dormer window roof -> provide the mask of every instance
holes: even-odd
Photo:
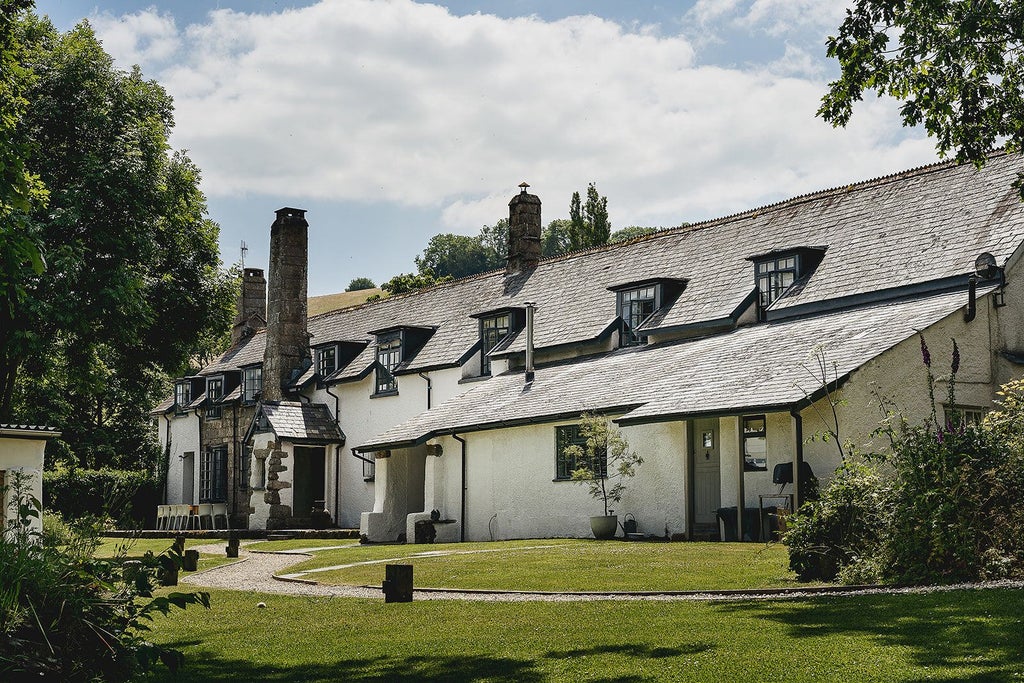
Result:
[[[752,261],[755,267],[755,284],[758,296],[757,302],[759,319],[764,320],[766,311],[777,301],[805,282],[812,272],[817,268],[824,256],[827,246],[804,246],[785,249],[775,249],[764,254],[748,257],[747,260]]]

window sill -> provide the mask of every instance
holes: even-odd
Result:
[[[396,389],[389,391],[381,392],[377,392],[370,395],[371,399],[391,396],[395,396],[399,394],[399,391]]]

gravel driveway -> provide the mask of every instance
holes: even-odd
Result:
[[[785,589],[761,592],[655,593],[634,594],[618,593],[591,594],[569,593],[545,593],[419,589],[413,591],[415,600],[461,600],[510,602],[523,601],[643,600],[660,601],[718,601],[764,599],[795,599],[823,595],[860,595],[884,593],[919,593],[969,589],[1008,588],[1024,589],[1024,581],[1007,580],[975,584],[963,584],[948,586],[904,588],[848,588],[831,586],[824,589]],[[306,549],[277,552],[247,551],[243,542],[238,562],[191,574],[182,579],[183,583],[201,587],[304,596],[345,597],[383,599],[381,589],[356,586],[331,586],[308,581],[281,580],[273,577],[310,556]],[[201,553],[218,554],[224,552],[224,542],[193,547]]]

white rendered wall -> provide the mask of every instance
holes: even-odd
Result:
[[[563,422],[486,431],[466,434],[466,540],[471,541],[498,539],[592,536],[588,517],[603,514],[603,503],[591,497],[585,486],[569,481],[555,481],[555,426],[573,423]],[[686,430],[682,422],[628,427],[622,433],[645,461],[634,478],[626,482],[627,489],[621,503],[610,505],[622,519],[627,512],[636,516],[639,532],[659,536],[686,533]],[[456,524],[437,527],[446,540],[456,540],[461,522],[461,444],[449,436],[435,441],[444,449],[441,458],[427,457],[425,479],[425,507],[439,510],[442,518],[458,520]]]
[[[12,438],[0,437],[0,470],[6,471],[5,481],[6,491],[0,491],[0,503],[5,509],[5,518],[9,524],[17,518],[17,510],[13,486],[15,473],[22,473],[26,478],[27,492],[34,496],[37,500],[42,501],[42,474],[46,439]],[[38,532],[42,530],[41,518],[30,518],[29,525],[32,530]]]
[[[168,419],[170,423],[170,439],[171,443],[168,466],[167,489],[167,504],[193,504],[197,502],[199,487],[199,461],[200,455],[199,418],[193,411],[182,415],[167,414],[159,418],[159,437],[162,450],[166,452],[168,428]],[[184,452],[193,452],[193,477],[192,488],[194,500],[183,500],[183,456]]]

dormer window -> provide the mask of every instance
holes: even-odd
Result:
[[[335,372],[338,367],[338,347],[333,345],[317,349],[316,355],[317,372],[321,378],[327,377]]]
[[[244,368],[242,372],[242,400],[244,404],[252,404],[256,402],[262,389],[262,366]]]
[[[509,334],[511,327],[511,317],[509,313],[481,318],[481,375],[491,375],[491,362],[488,354]]]
[[[620,346],[640,345],[647,342],[647,332],[640,329],[660,310],[668,310],[684,290],[688,281],[684,278],[671,278],[665,277],[630,282],[607,288],[616,293],[616,313],[622,322],[620,334]]]
[[[642,287],[618,292],[618,303],[619,315],[623,320],[622,341],[623,346],[637,345],[646,343],[647,335],[640,333],[639,329],[642,323],[653,314],[658,307],[659,285],[654,285]]]
[[[375,376],[375,394],[398,393],[397,379],[394,374],[397,367],[402,360],[402,336],[400,332],[393,332],[379,336],[377,340],[377,364]]]
[[[756,264],[757,276],[757,283],[759,295],[759,304],[762,310],[766,309],[775,301],[779,299],[796,280],[798,271],[797,266],[799,256],[790,256],[785,258],[780,258]]]
[[[191,382],[187,380],[176,382],[175,387],[175,406],[176,410],[179,414],[184,412],[186,408],[191,402]]]
[[[755,265],[755,282],[758,294],[758,318],[765,321],[767,310],[776,302],[788,293],[793,287],[807,278],[822,261],[826,247],[800,247],[791,249],[773,251],[760,256],[748,257]]]
[[[220,377],[211,377],[207,379],[207,389],[206,394],[209,404],[207,408],[206,415],[207,419],[219,419],[222,415],[222,408],[219,402],[223,397],[224,379]]]

